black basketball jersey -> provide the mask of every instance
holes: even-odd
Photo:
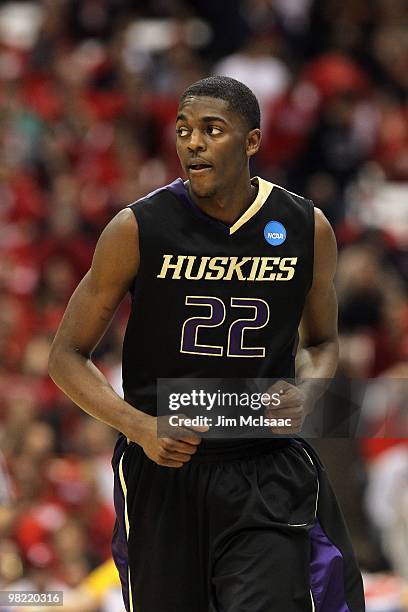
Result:
[[[231,227],[207,215],[190,199],[184,183],[180,178],[131,205],[139,226],[140,267],[132,287],[132,306],[124,341],[123,356],[123,385],[126,400],[145,412],[156,415],[156,379],[161,378],[260,378],[293,377],[297,334],[306,296],[312,284],[314,245],[314,215],[312,202],[259,178],[255,178],[258,184],[258,195],[252,204]]]

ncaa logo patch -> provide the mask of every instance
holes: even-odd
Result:
[[[273,220],[268,222],[264,229],[264,238],[270,245],[274,246],[278,246],[284,243],[286,239],[286,230],[282,223]]]

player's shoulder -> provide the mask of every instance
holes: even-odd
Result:
[[[120,240],[127,237],[133,239],[136,235],[137,237],[138,229],[137,221],[130,208],[126,207],[118,212],[107,225],[104,229],[101,235],[101,238],[118,239]]]

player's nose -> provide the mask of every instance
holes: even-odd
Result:
[[[188,144],[188,149],[193,152],[205,150],[205,142],[202,134],[200,130],[192,130],[190,138]]]

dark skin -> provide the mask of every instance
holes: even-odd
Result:
[[[199,434],[207,428],[179,428],[176,438],[157,438],[157,419],[133,407],[117,395],[104,376],[92,361],[92,353],[109,326],[113,316],[138,271],[139,263],[139,244],[137,223],[131,209],[124,209],[118,213],[103,231],[96,248],[91,267],[72,295],[52,345],[49,362],[49,372],[55,383],[84,411],[120,431],[130,440],[138,443],[150,459],[162,466],[180,468],[191,459],[201,441]],[[183,168],[189,178],[188,187],[191,197],[204,212],[226,223],[234,223],[256,198],[256,188],[250,181],[249,160],[259,149],[261,135],[258,129],[250,130],[244,120],[229,108],[225,101],[207,97],[192,97],[185,100],[179,109],[177,124],[177,151]],[[297,356],[297,374],[304,378],[331,378],[335,372],[338,352],[337,327],[337,306],[333,280],[336,263],[336,242],[330,226],[321,211],[316,210],[314,278],[312,287],[307,297],[301,324],[302,347]],[[292,418],[293,428],[282,432],[276,428],[273,433],[294,433],[299,431],[310,408],[310,384],[300,388],[281,384],[278,388],[284,390],[279,407],[273,410],[273,417]]]

